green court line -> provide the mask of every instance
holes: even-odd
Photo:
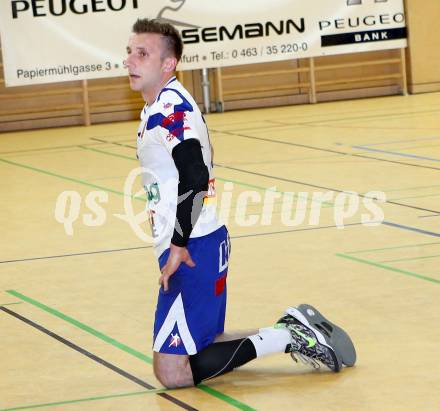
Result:
[[[85,402],[91,401],[95,401],[107,399],[120,398],[124,397],[137,396],[147,394],[156,394],[166,392],[170,390],[164,389],[156,389],[154,390],[150,390],[138,392],[118,394],[102,396],[85,398],[70,400],[37,404],[0,409],[0,411],[14,411],[32,409],[46,407],[55,406]]]
[[[128,156],[111,152],[93,148],[80,145],[78,147],[85,150],[92,151],[108,155],[125,159],[136,161],[139,161],[134,157]]]
[[[22,304],[22,302],[15,302],[11,303],[8,303],[0,304],[0,306],[8,306],[13,305]]]
[[[391,260],[388,260],[380,261],[380,263],[389,263],[393,262],[410,261],[425,259],[434,258],[440,257],[440,255],[431,255],[429,256],[424,256],[407,258]]]
[[[0,158],[0,161],[8,164],[26,169],[37,172],[54,177],[69,181],[86,186],[94,188],[111,193],[121,196],[126,196],[124,192],[122,192],[105,187],[101,186],[82,180],[66,176],[61,175],[50,171],[38,168],[21,163],[16,162],[4,159],[5,158]],[[136,200],[140,200],[141,201],[146,202],[146,198],[138,197],[132,195],[131,197]]]
[[[69,316],[64,314],[59,311],[22,294],[15,290],[6,290],[7,293],[16,297],[32,305],[73,325],[111,345],[122,350],[123,351],[151,365],[153,362],[152,358],[116,340]],[[243,403],[229,396],[203,384],[201,384],[196,387],[197,388],[224,401],[228,404],[244,411],[253,411],[256,410]]]
[[[63,153],[72,153],[79,152],[81,151],[78,146],[77,148],[75,145],[75,148],[66,149],[64,150],[60,150],[48,152],[48,151],[44,152],[40,152],[34,153],[31,152],[19,154],[2,154],[2,156],[6,156],[8,158],[13,158],[13,159],[21,157],[35,157],[42,156],[47,155],[45,156]]]
[[[250,184],[235,180],[221,178],[216,176],[217,180],[225,182],[231,182],[238,185],[263,191],[268,191],[282,194],[286,194],[284,192],[267,188],[256,185]],[[133,157],[115,153],[104,150],[83,146],[80,145],[79,147],[86,150],[92,151],[103,154],[117,157],[127,159],[133,161],[139,161]],[[326,207],[333,207],[333,203],[327,202],[321,202]]]
[[[363,259],[349,255],[341,253],[336,253],[336,256],[340,257],[354,261],[370,265],[388,270],[409,276],[421,279],[427,281],[435,283],[440,284],[440,280],[412,272],[405,270],[400,269],[383,264],[379,263],[369,260]]]
[[[140,359],[145,362],[152,364],[152,358],[110,337],[96,330],[77,320],[35,300],[20,293],[14,290],[6,290],[7,293],[16,297],[30,304],[35,306],[48,313],[61,319],[106,342]]]
[[[224,401],[237,408],[243,411],[256,411],[256,409],[246,405],[237,400],[222,393],[216,390],[211,387],[202,384],[198,386],[198,388],[207,393],[219,399]]]
[[[121,196],[126,196],[125,192],[121,192],[113,189],[98,185],[82,180],[62,175],[46,170],[38,168],[21,163],[0,158],[0,161],[15,166],[27,169],[47,175],[76,183],[90,187],[98,189]],[[80,147],[89,150],[99,152],[106,154],[129,159],[134,160],[133,158],[113,153],[106,152],[101,150],[88,148],[79,146]],[[266,190],[267,188],[249,185],[245,183],[235,182],[236,184],[240,184],[244,186],[250,186],[248,187],[258,188],[262,190]],[[133,195],[128,197],[130,197],[138,201],[147,202],[146,198],[135,196]],[[324,208],[333,206],[333,204],[326,202],[322,202]],[[225,182],[230,180],[223,179],[218,177],[217,179]],[[284,193],[283,191],[278,193]]]
[[[401,246],[397,246],[381,248],[371,249],[367,249],[359,250],[351,252],[344,253],[350,255],[353,254],[367,253],[370,252],[381,251],[398,249],[407,248],[418,247],[432,245],[440,245],[440,242],[433,242],[431,243],[424,243],[407,245]]]
[[[0,161],[15,166],[27,169],[47,175],[76,183],[90,187],[98,189],[121,196],[126,196],[124,192],[122,192],[98,185],[82,180],[66,176],[61,175],[50,171],[38,168],[21,163],[0,158]],[[131,157],[126,156],[108,152],[102,150],[94,149],[82,146],[77,146],[88,150],[93,151],[124,158],[132,160],[136,160]],[[230,181],[237,184],[254,188],[257,188],[264,191],[268,189],[266,188],[252,185],[236,181],[224,179],[219,177],[216,179],[227,182]],[[134,196],[133,195],[129,197],[139,201],[147,202],[146,198]],[[322,202],[322,208],[333,207],[334,205],[328,202]],[[285,193],[283,192],[271,190],[283,194]],[[308,206],[307,209],[311,209]]]

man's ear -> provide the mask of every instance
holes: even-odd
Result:
[[[163,68],[164,72],[168,73],[173,72],[175,71],[177,64],[177,59],[174,57],[166,57],[163,62]]]

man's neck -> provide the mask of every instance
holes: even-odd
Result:
[[[149,107],[150,106],[152,105],[161,91],[169,81],[170,79],[174,77],[174,73],[171,74],[163,78],[160,84],[155,88],[152,90],[147,91],[149,92],[142,92],[142,97]]]

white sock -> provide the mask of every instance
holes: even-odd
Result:
[[[257,354],[257,358],[266,355],[274,353],[282,352],[284,353],[287,345],[291,343],[291,335],[289,331],[284,328],[280,328],[268,327],[259,329],[259,333],[248,337],[254,345]]]

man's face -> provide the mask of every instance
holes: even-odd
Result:
[[[163,40],[159,34],[153,33],[143,33],[139,34],[133,33],[130,36],[127,48],[127,53],[126,66],[128,70],[130,85],[132,90],[147,93],[153,91],[157,86],[161,84],[163,76],[167,70],[167,58],[162,59],[164,52],[164,47]]]

